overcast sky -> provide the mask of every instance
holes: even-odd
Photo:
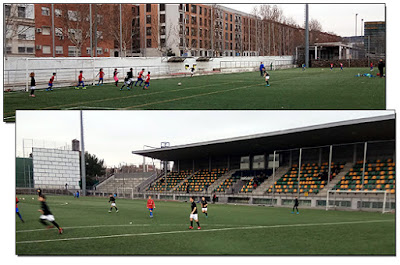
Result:
[[[134,150],[142,150],[144,145],[160,147],[161,142],[166,141],[173,145],[187,144],[192,143],[274,131],[332,122],[359,118],[392,114],[394,111],[84,111],[84,134],[85,150],[105,160],[106,165],[110,166],[128,163],[140,164],[143,160],[141,156],[130,154]],[[72,139],[80,139],[80,116],[78,111],[18,111],[16,129],[16,156],[22,155],[22,145],[23,139],[33,139],[36,146],[43,147],[58,147],[71,144]],[[25,146],[30,146],[28,141]]]
[[[364,22],[371,21],[385,21],[385,4],[309,4],[309,13],[310,19],[316,19],[322,24],[323,31],[328,32],[333,32],[342,37],[355,35],[355,14],[358,13],[357,31],[357,35],[361,35],[361,19],[364,19]],[[303,27],[304,23],[305,9],[305,4],[277,4],[278,7],[282,9],[285,17],[292,17],[296,22],[298,24]],[[254,6],[259,6],[262,4],[222,4],[225,6],[235,9],[250,13]],[[273,4],[265,3],[272,6]]]

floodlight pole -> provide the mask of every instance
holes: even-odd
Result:
[[[367,142],[365,142],[364,145],[364,151],[363,164],[362,179],[362,190],[364,190],[364,186],[365,170],[366,159],[367,151]]]
[[[355,16],[355,36],[357,36],[357,19],[358,13],[356,13]]]
[[[331,171],[332,155],[332,151],[333,147],[334,146],[330,145],[329,159],[328,174],[328,180],[327,185],[329,185],[330,181]]]
[[[86,196],[86,172],[85,165],[86,167],[85,161],[85,157],[84,140],[83,121],[83,112],[84,111],[80,110],[80,118],[81,136],[81,168],[82,186],[82,196]]]
[[[54,4],[51,4],[51,14],[52,28],[51,26],[52,32],[52,55],[54,59],[55,56],[55,36],[54,19]]]
[[[297,192],[299,198],[300,195],[300,176],[301,166],[302,152],[302,148],[300,148],[299,151],[299,158],[298,173],[298,187]]]
[[[305,62],[306,68],[309,68],[309,13],[308,4],[306,4],[305,7]]]
[[[120,19],[120,57],[122,57],[122,4],[119,5]]]
[[[89,4],[89,17],[90,23],[89,21],[90,25],[90,54],[92,58],[93,56],[93,38],[92,34],[93,36],[92,21],[92,4]]]
[[[271,205],[273,205],[274,196],[275,190],[275,165],[276,155],[276,151],[274,151],[273,160],[273,183],[272,187],[273,187],[272,194],[273,196],[272,195]]]

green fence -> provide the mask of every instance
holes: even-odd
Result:
[[[33,182],[33,163],[31,158],[18,158],[17,156],[16,161],[16,187],[25,188],[29,188],[33,187],[34,183]]]

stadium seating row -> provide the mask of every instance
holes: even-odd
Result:
[[[346,190],[351,191],[358,191],[362,190],[369,191],[383,191],[385,190],[391,193],[395,193],[395,164],[391,158],[383,160],[376,160],[368,161],[365,166],[364,182],[362,182],[363,165],[363,161],[358,161],[350,170],[333,188],[340,191]]]

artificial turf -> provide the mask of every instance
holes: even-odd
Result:
[[[156,201],[156,207],[153,218],[149,218],[145,200],[116,199],[119,212],[108,213],[109,207],[108,198],[88,197],[75,198],[64,196],[47,196],[47,202],[58,223],[64,228],[64,233],[60,236],[55,228],[47,230],[39,222],[39,203],[34,195],[17,195],[20,199],[19,208],[25,223],[16,218],[16,255],[23,255],[395,255],[395,215],[370,212],[331,211],[313,209],[300,209],[300,214],[291,214],[291,208],[284,208],[222,204],[210,204],[208,208],[209,215],[208,219],[199,211],[199,220],[202,229],[189,230],[190,202],[170,202]]]
[[[264,78],[260,76],[259,72],[252,72],[208,75],[204,76],[182,77],[152,80],[148,91],[137,87],[130,90],[121,91],[112,82],[101,86],[90,86],[85,90],[77,90],[72,87],[57,89],[47,92],[43,90],[37,91],[35,98],[29,97],[29,93],[23,92],[4,92],[4,121],[14,121],[15,110],[30,109],[40,110],[51,109],[116,109],[133,110],[137,109],[178,110],[209,109],[305,109],[385,109],[385,78],[354,77],[359,73],[370,73],[367,68],[345,68],[342,72],[338,69],[331,70],[324,68],[311,68],[304,71],[297,69],[278,70],[270,72],[270,87],[265,86]]]

